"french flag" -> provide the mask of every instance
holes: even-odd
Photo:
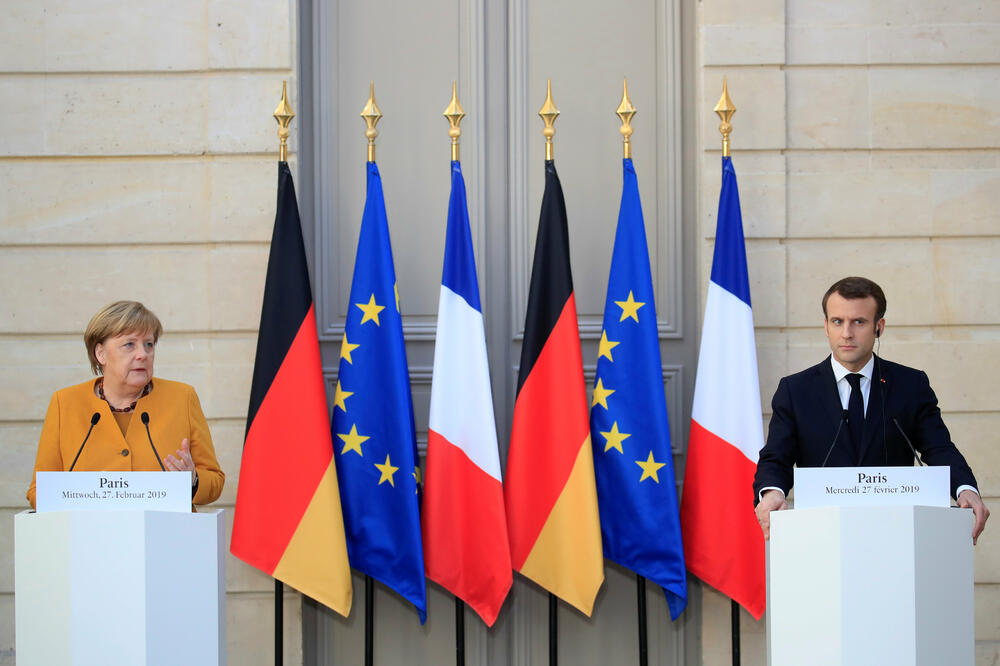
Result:
[[[766,603],[763,535],[754,513],[753,481],[759,453],[764,443],[755,343],[747,265],[736,176],[730,157],[724,157],[714,256],[706,306],[693,403],[692,418],[681,508],[681,520],[686,564],[691,573],[740,604],[758,620],[763,615]]]
[[[479,294],[463,176],[459,161],[452,161],[452,183],[434,357],[422,514],[425,567],[427,576],[472,607],[489,627],[493,625],[512,584],[512,572],[482,310]]]

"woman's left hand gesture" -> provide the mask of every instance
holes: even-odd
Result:
[[[173,454],[166,457],[163,461],[166,468],[172,471],[190,471],[192,476],[192,487],[197,485],[198,477],[190,450],[189,440],[184,438],[179,449]]]

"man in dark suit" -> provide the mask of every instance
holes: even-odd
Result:
[[[793,483],[793,465],[805,467],[836,466],[912,466],[914,455],[906,438],[911,442],[927,465],[950,466],[951,491],[959,506],[973,509],[975,521],[972,536],[975,544],[990,514],[979,495],[976,479],[964,458],[952,442],[942,419],[935,395],[924,372],[881,359],[873,354],[874,343],[884,332],[886,301],[882,288],[867,278],[847,277],[833,284],[823,297],[824,324],[832,355],[817,365],[781,379],[772,401],[772,415],[766,444],[760,453],[753,487],[757,500],[756,512],[766,540],[769,536],[769,512],[788,508],[785,498]]]

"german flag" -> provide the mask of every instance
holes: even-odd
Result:
[[[534,256],[504,490],[513,568],[589,616],[604,577],[601,537],[590,436],[589,417],[570,264],[567,218],[563,194],[553,160],[545,165],[546,179]]]
[[[235,511],[231,551],[238,558],[293,587],[345,616],[351,611],[352,587],[322,369],[313,301],[293,181],[287,162],[279,162],[276,220],[272,236]]]

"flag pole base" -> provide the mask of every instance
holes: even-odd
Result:
[[[275,666],[282,666],[283,662],[283,583],[279,580],[275,578],[274,618],[275,622],[274,643],[274,660]]]
[[[639,666],[648,666],[647,614],[646,593],[646,580],[643,576],[636,574],[637,590],[638,637],[639,645]]]
[[[732,643],[732,662],[733,666],[740,666],[741,662],[740,633],[740,606],[735,600],[731,600],[731,621]]]
[[[456,653],[456,666],[464,666],[465,662],[465,624],[464,620],[465,612],[465,605],[463,601],[456,596],[455,599],[455,623],[456,641],[455,645]]]

